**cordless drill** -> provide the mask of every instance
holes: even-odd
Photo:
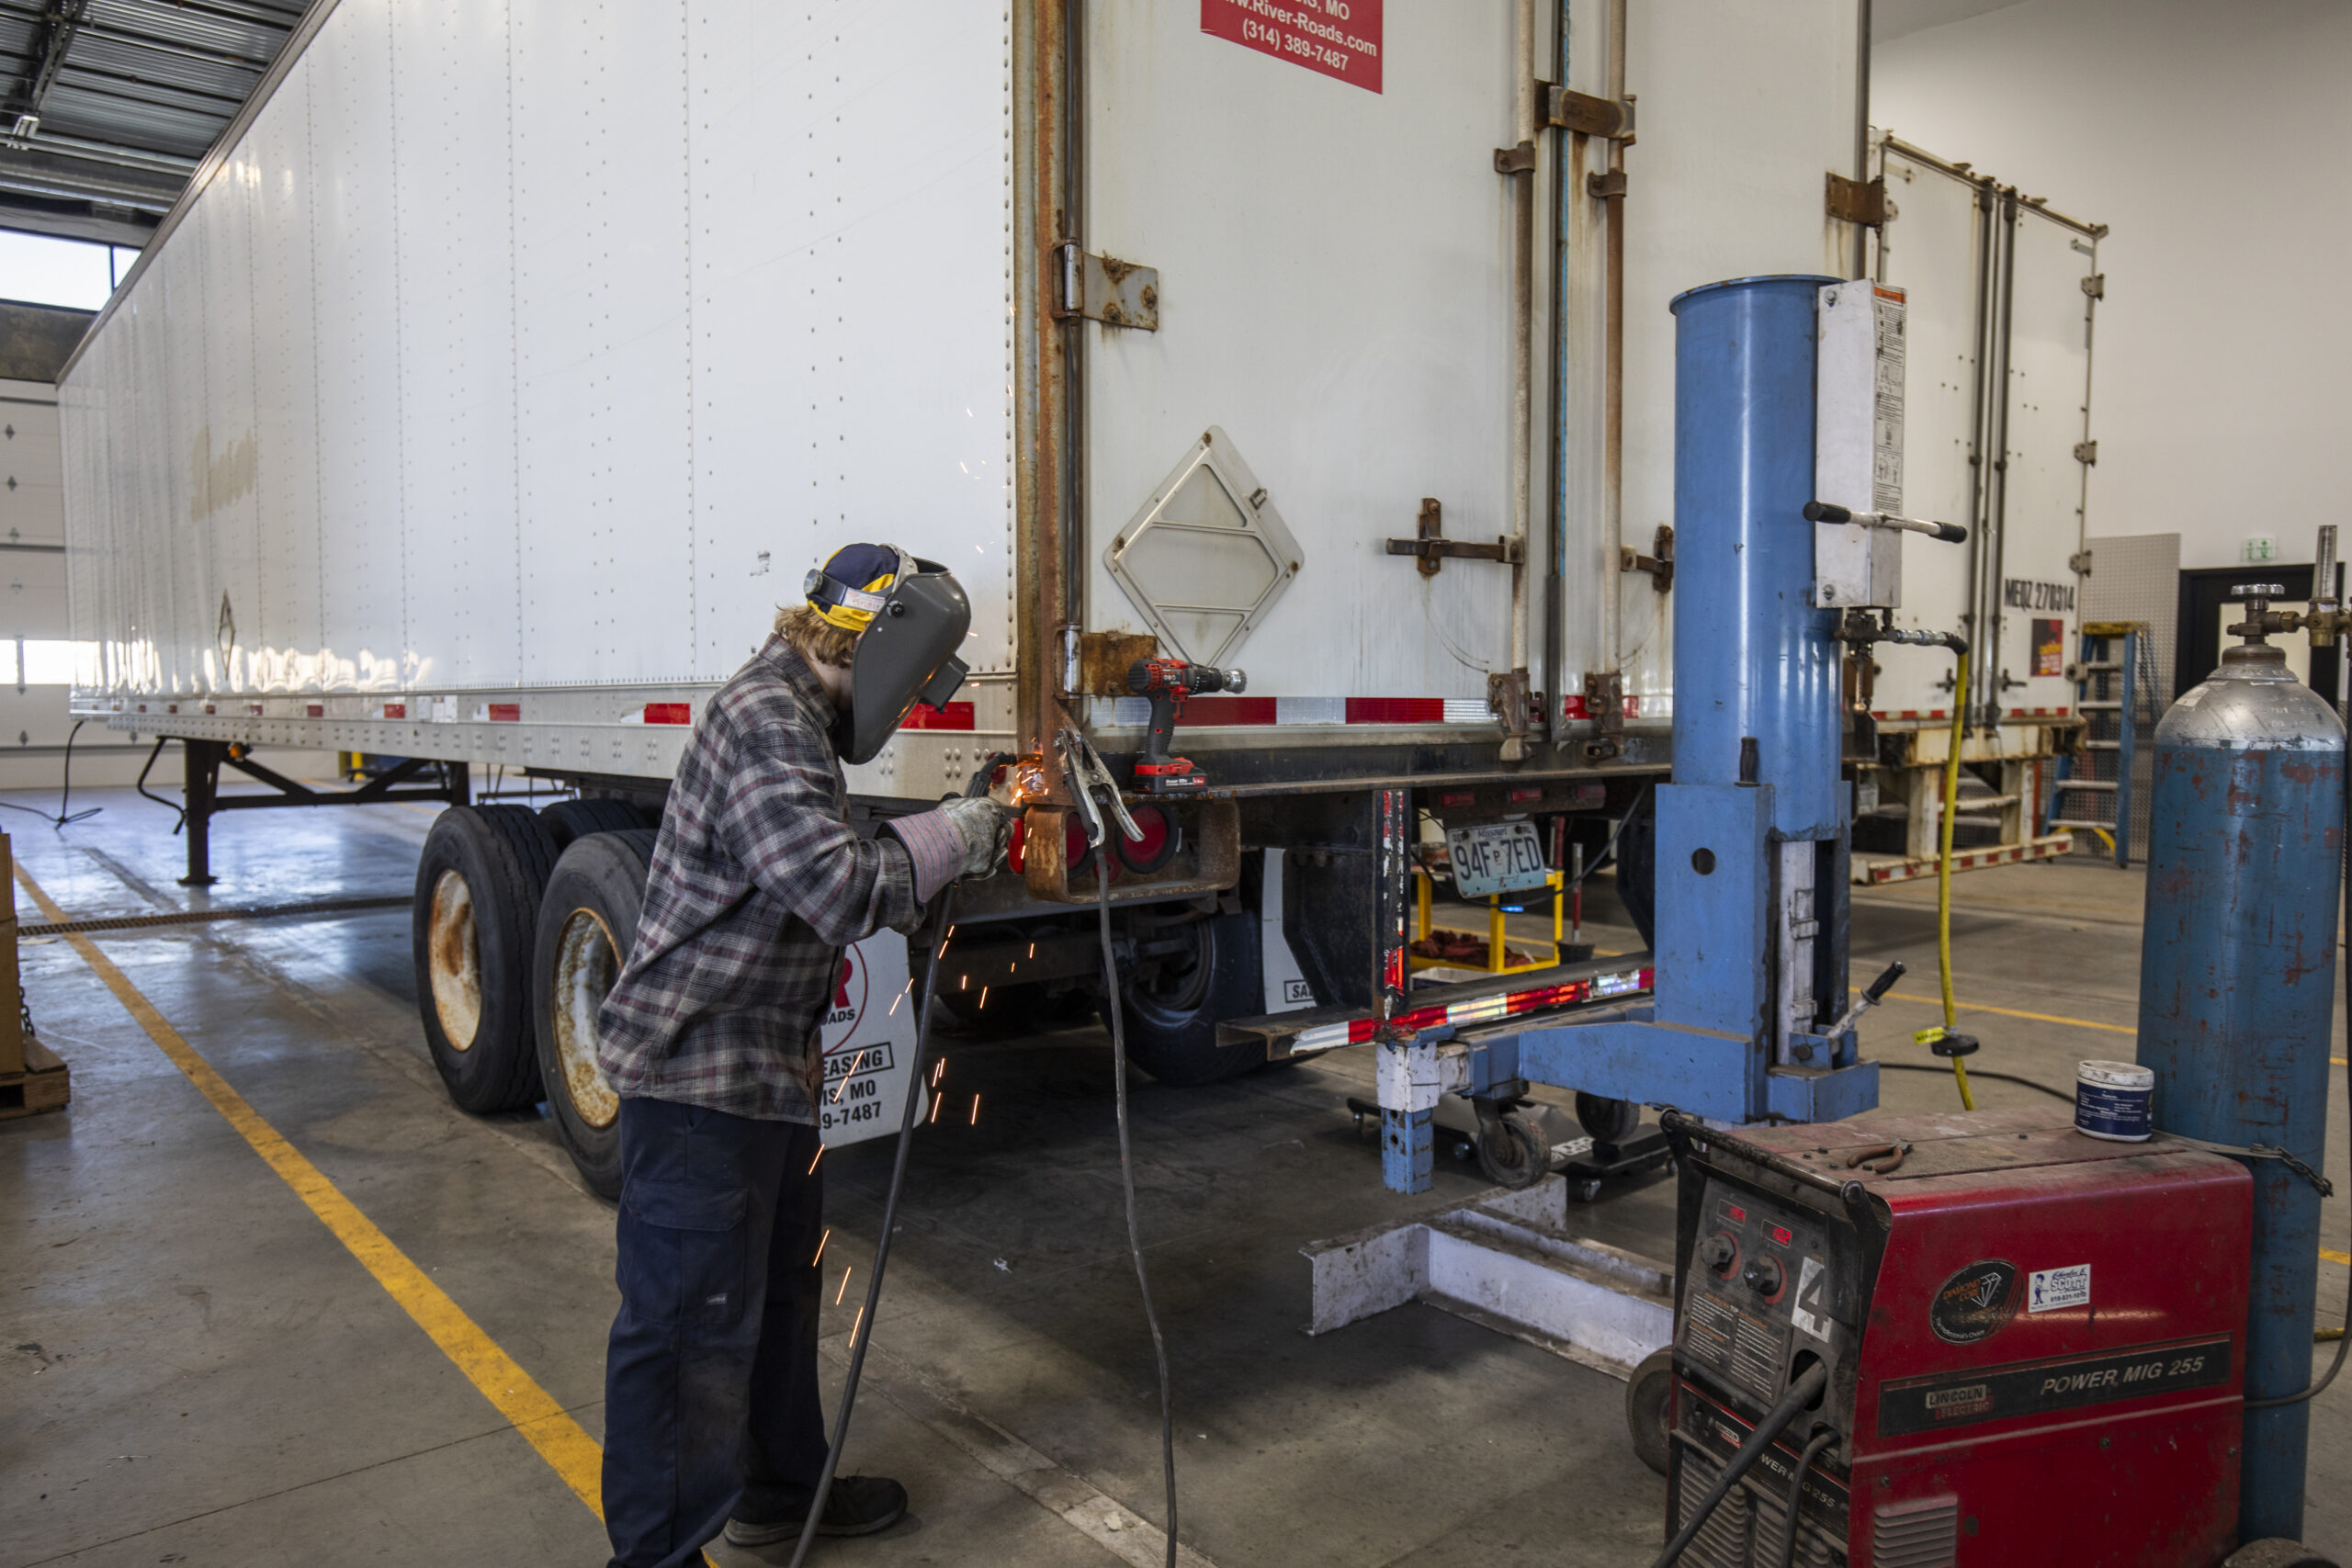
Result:
[[[1224,670],[1165,658],[1133,662],[1127,674],[1130,691],[1148,697],[1151,706],[1145,751],[1133,767],[1133,785],[1140,794],[1172,795],[1204,789],[1207,781],[1189,759],[1172,755],[1172,732],[1190,696],[1206,693],[1242,693],[1246,685],[1245,672],[1238,669]]]

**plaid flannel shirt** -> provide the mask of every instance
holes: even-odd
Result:
[[[823,1073],[819,1022],[838,982],[842,948],[886,927],[911,932],[930,897],[961,869],[960,838],[937,812],[891,821],[892,839],[864,839],[846,825],[844,777],[829,730],[837,711],[812,670],[780,637],[773,637],[707,703],[683,755],[663,814],[632,951],[599,1016],[599,1064],[617,1094],[688,1103],[758,1119],[811,1123]]]

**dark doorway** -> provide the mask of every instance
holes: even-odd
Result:
[[[2176,640],[2177,659],[2172,694],[2174,698],[2205,680],[2219,665],[2224,606],[2234,604],[2234,589],[2243,584],[2264,583],[2282,587],[2285,592],[2274,602],[2278,608],[2302,608],[2310,600],[2313,566],[2263,563],[2180,572],[2178,624]],[[2336,649],[2311,650],[2309,683],[2314,693],[2334,706],[2338,701],[2338,671],[2342,656]],[[2290,633],[2274,639],[2283,647],[2309,646],[2302,633]],[[2337,568],[2337,595],[2341,598],[2345,570],[2340,562]]]

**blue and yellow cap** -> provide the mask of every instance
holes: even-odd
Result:
[[[820,570],[812,570],[804,580],[804,595],[821,618],[837,628],[853,633],[863,632],[882,607],[890,588],[894,585],[902,556],[894,547],[859,542],[837,550]]]

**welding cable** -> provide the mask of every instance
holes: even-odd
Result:
[[[1817,1361],[1797,1378],[1769,1414],[1752,1430],[1742,1444],[1738,1455],[1730,1461],[1687,1521],[1651,1564],[1651,1568],[1668,1568],[1678,1561],[1729,1492],[1767,1452],[1787,1427],[1824,1392],[1828,1375],[1826,1365]]]
[[[1957,656],[1941,811],[1938,868],[1938,954],[1945,1033],[1951,1034],[1956,1028],[1951,944],[1951,886],[1958,787],[1970,665],[1969,653],[1963,649]],[[1960,1055],[1949,1058],[1964,1111],[1976,1110],[1966,1070]]]
[[[1973,1077],[2013,1084],[2072,1103],[2076,1096],[2072,1092],[2017,1075],[1980,1069]],[[1881,1061],[1878,1065],[1882,1070],[1912,1071],[1944,1075],[1945,1068],[1929,1064]]]
[[[1582,874],[1565,882],[1562,890],[1572,889],[1579,886],[1611,859],[1620,838],[1628,825],[1640,812],[1645,803],[1654,782],[1645,782],[1628,810],[1617,822],[1595,855],[1589,859]]]
[[[1172,1397],[1165,1344],[1150,1290],[1140,1238],[1130,1139],[1127,1084],[1127,1058],[1124,1044],[1123,1009],[1111,930],[1107,876],[1102,853],[1094,859],[1100,936],[1114,1053],[1115,1114],[1128,1244],[1154,1350],[1160,1398],[1166,1517],[1166,1566],[1176,1568],[1178,1554],[1178,1512],[1172,1431]]]
[[[853,1334],[850,1363],[827,1456],[791,1561],[792,1568],[800,1568],[817,1532],[843,1450],[867,1348],[873,1338],[897,1212],[909,1164],[916,1107],[923,1093],[932,1004],[954,915],[955,883],[940,893],[924,941],[930,956],[916,1017],[916,1038],[888,1189],[881,1218],[865,1302]]]
[[[71,768],[74,740],[85,719],[77,719],[71,729],[64,750],[60,810],[54,815],[40,808],[0,800],[0,807],[39,816],[56,829],[73,825],[99,814],[104,808],[96,806],[76,813],[70,810]],[[156,746],[159,751],[164,742],[160,739]]]
[[[1802,1450],[1789,1492],[1780,1541],[1757,1559],[1766,1568],[1793,1568],[1793,1557],[1796,1547],[1797,1523],[1806,1474],[1819,1455],[1838,1439],[1836,1429],[1825,1428],[1814,1435]]]

